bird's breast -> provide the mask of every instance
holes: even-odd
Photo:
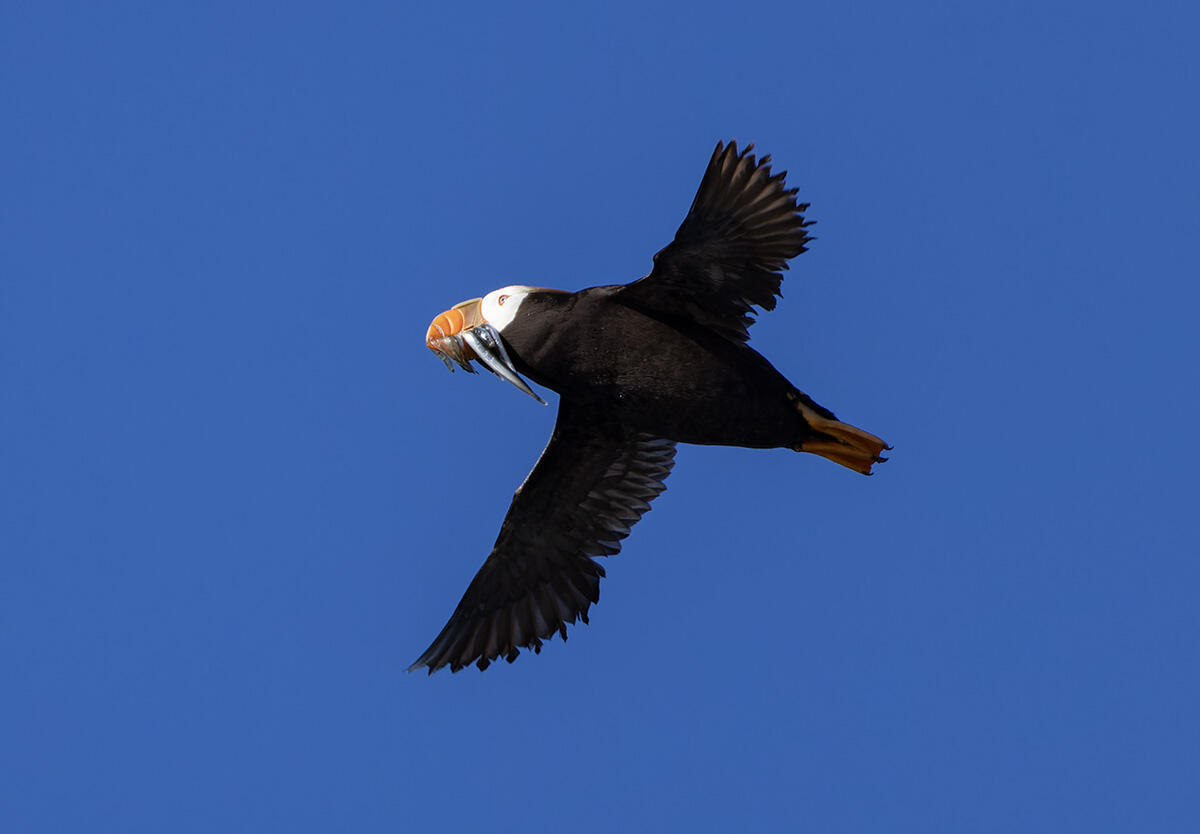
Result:
[[[659,319],[612,301],[576,304],[569,315],[546,316],[504,334],[519,370],[535,382],[573,400],[611,414],[616,419],[667,438],[698,443],[731,442],[747,446],[742,427],[755,425],[774,410],[781,410],[781,420],[794,420],[792,413],[782,414],[789,382],[753,349],[687,325]]]

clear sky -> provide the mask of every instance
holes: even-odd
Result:
[[[1200,814],[1200,549],[1196,548],[1200,198],[1199,11],[1185,3],[616,3],[585,13],[572,4],[49,2],[3,4],[0,32],[0,826],[5,832],[664,831],[965,832],[1196,831]],[[667,490],[608,567],[592,622],[511,665],[426,677],[404,671],[437,633],[491,546],[511,497],[548,438],[555,412],[489,376],[450,375],[422,344],[428,320],[453,303],[514,282],[570,289],[637,279],[682,220],[716,140],[756,141],[811,204],[817,239],[786,276],[783,301],[752,330],[753,344],[817,401],[895,444],[892,460],[867,479],[811,455],[683,446]]]

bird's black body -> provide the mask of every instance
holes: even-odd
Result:
[[[483,670],[498,656],[512,662],[523,646],[539,652],[543,640],[557,633],[566,639],[566,623],[586,618],[604,572],[595,557],[612,555],[666,484],[678,442],[808,451],[868,475],[886,444],[879,438],[841,422],[799,390],[747,343],[755,308],[774,309],[787,261],[806,250],[806,207],[762,159],[719,142],[690,209],[671,243],[654,256],[654,270],[638,281],[571,292],[512,286],[457,305],[433,320],[426,343],[453,368],[452,361],[470,371],[473,358],[534,397],[519,373],[561,395],[553,437],[515,496],[496,543],[441,633],[412,667],[459,669],[474,662]]]
[[[637,308],[623,296],[624,285],[589,288],[575,293],[546,292],[527,295],[517,316],[502,334],[519,372],[583,406],[609,415],[624,424],[655,435],[685,443],[763,448],[794,447],[813,433],[796,409],[793,398],[802,394],[763,357],[743,342],[731,341],[691,321]],[[833,415],[816,406],[825,417]]]

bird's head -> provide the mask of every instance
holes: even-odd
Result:
[[[518,374],[502,339],[502,332],[516,319],[523,300],[533,292],[558,292],[520,285],[514,285],[495,290],[482,297],[461,302],[435,317],[427,332],[426,344],[453,372],[455,364],[472,373],[476,372],[469,362],[476,360],[500,377],[541,402],[545,403]]]

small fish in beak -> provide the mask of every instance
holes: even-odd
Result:
[[[469,373],[476,372],[470,361],[477,360],[495,374],[529,395],[542,404],[546,404],[518,374],[497,330],[483,319],[481,308],[482,298],[475,298],[455,305],[435,318],[428,329],[426,343],[429,348],[436,353],[453,373],[455,363]]]

